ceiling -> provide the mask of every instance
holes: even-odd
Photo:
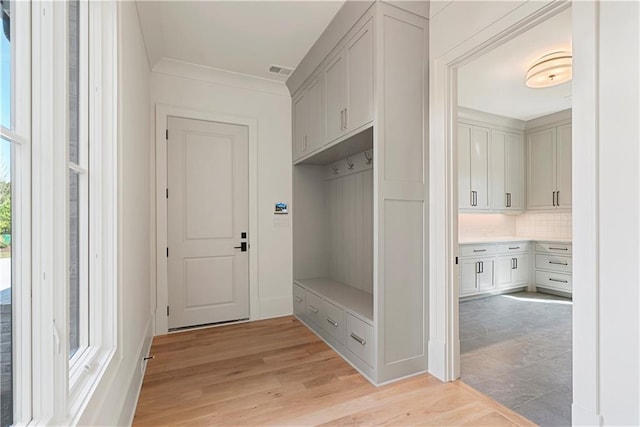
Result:
[[[571,9],[567,9],[510,41],[485,54],[472,62],[461,67],[458,71],[458,101],[461,106],[521,120],[528,120],[555,112],[571,108],[571,82],[548,88],[536,89],[528,88],[525,84],[525,75],[532,63],[545,54],[562,50],[571,51]]]
[[[268,69],[271,64],[291,68],[297,66],[345,1],[148,1],[137,0],[137,6],[149,61],[152,68],[163,58],[171,59],[278,81],[285,81],[288,76],[270,73]]]

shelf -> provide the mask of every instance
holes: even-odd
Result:
[[[312,292],[321,296],[330,302],[352,313],[368,323],[373,324],[373,295],[329,278],[321,277],[323,278],[303,279],[294,279],[294,282]]]
[[[326,165],[373,148],[373,127],[369,123],[366,128],[350,136],[345,139],[339,140],[327,146],[323,147],[317,151],[295,161],[295,165],[301,164],[314,165]]]

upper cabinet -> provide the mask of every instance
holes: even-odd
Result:
[[[373,121],[373,50],[372,21],[368,21],[352,38],[327,66],[324,71],[326,82],[326,92],[327,142],[331,142]]]
[[[459,122],[458,127],[458,183],[459,209],[468,212],[505,212],[514,211],[519,212],[523,211],[524,189],[524,146],[522,134],[501,129],[489,124],[485,126],[474,121],[474,124]]]
[[[548,209],[571,209],[572,204],[571,161],[571,123],[537,130],[527,134],[528,156],[528,171],[527,188],[528,192],[527,209],[537,210]]]
[[[326,140],[325,97],[325,84],[324,75],[321,75],[311,82],[305,90],[292,101],[293,119],[293,155],[294,159],[302,157],[325,144]]]
[[[477,126],[473,126],[461,123],[458,127],[458,155],[459,161],[458,165],[459,173],[459,208],[470,210],[485,210],[489,209],[489,147],[490,129]]]
[[[524,175],[524,144],[522,135],[493,129],[491,132],[490,155],[491,162],[490,167],[491,199],[490,206],[492,210],[505,211],[523,211]]]

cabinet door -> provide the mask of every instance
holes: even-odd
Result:
[[[490,129],[473,126],[471,136],[471,154],[470,158],[471,174],[471,190],[475,192],[475,197],[473,209],[484,210],[489,209],[489,198],[488,169],[489,165],[488,160],[488,148]]]
[[[479,291],[490,290],[494,288],[494,261],[491,259],[484,259],[480,261],[481,265],[480,267],[480,271],[477,275],[477,286]]]
[[[476,279],[478,268],[479,270],[477,259],[468,259],[466,260],[460,260],[460,295],[464,295],[471,294],[477,292],[477,283]]]
[[[527,204],[527,209],[554,209],[553,201],[555,188],[555,157],[556,135],[555,128],[551,128],[536,132],[527,135],[528,155]]]
[[[458,125],[458,148],[458,193],[459,199],[458,203],[459,209],[470,209],[472,205],[473,196],[471,192],[471,146],[471,126],[462,123]]]
[[[530,280],[530,259],[528,254],[522,254],[514,256],[515,260],[515,267],[512,271],[512,283],[514,286],[521,285],[529,284]]]
[[[326,100],[326,122],[327,142],[331,142],[344,134],[345,130],[344,121],[345,97],[345,60],[342,52],[325,68]]]
[[[519,211],[523,210],[524,188],[524,144],[522,135],[507,132],[504,147],[505,157],[505,178],[504,197],[508,205],[506,210],[512,210]]]
[[[345,113],[345,127],[348,132],[372,121],[373,117],[373,46],[372,21],[369,21],[353,38],[347,45],[346,49],[347,73],[347,103]]]
[[[515,264],[514,260],[515,256],[504,256],[498,258],[496,262],[496,286],[499,288],[506,288],[511,286],[512,282],[512,274]]]
[[[293,136],[293,156],[295,160],[305,154],[307,147],[307,137],[308,115],[308,99],[306,93],[304,93],[293,101],[293,121],[294,125]]]
[[[325,94],[324,81],[324,76],[322,73],[316,80],[312,82],[307,89],[308,107],[308,124],[307,151],[311,152],[325,144],[326,140],[326,134],[325,105],[324,98]]]
[[[572,208],[572,124],[557,127],[556,158],[556,175],[557,207],[562,208]]]
[[[491,195],[490,208],[493,210],[506,210],[508,203],[506,184],[506,157],[507,133],[496,130],[491,130],[490,151],[489,161],[490,163],[490,175]]]

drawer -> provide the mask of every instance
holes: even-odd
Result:
[[[319,327],[323,328],[322,316],[323,300],[318,296],[312,293],[313,292],[306,291],[305,305],[306,309],[305,312],[308,319],[309,319]]]
[[[569,256],[559,256],[551,254],[546,254],[536,253],[536,269],[545,269],[559,272],[568,273],[572,273],[572,258]]]
[[[460,245],[459,250],[459,257],[468,257],[472,256],[476,257],[492,255],[496,253],[496,248],[495,244],[487,244],[483,245]]]
[[[369,366],[373,367],[373,349],[374,345],[373,338],[373,327],[348,313],[347,314],[346,345],[348,349]]]
[[[502,243],[497,245],[497,252],[498,254],[521,253],[529,251],[529,242],[514,242],[512,243]]]
[[[552,272],[541,271],[537,270],[536,273],[536,286],[544,287],[549,288],[570,292],[572,291],[572,277],[571,275]]]
[[[572,255],[572,244],[561,244],[555,243],[537,242],[536,245],[536,252],[545,252],[563,255]]]
[[[300,316],[304,316],[306,311],[306,290],[295,283],[293,286],[293,313]]]
[[[322,300],[322,305],[321,312],[322,316],[321,323],[322,321],[321,327],[340,343],[344,345],[345,341],[346,322],[344,310],[326,301]]]

